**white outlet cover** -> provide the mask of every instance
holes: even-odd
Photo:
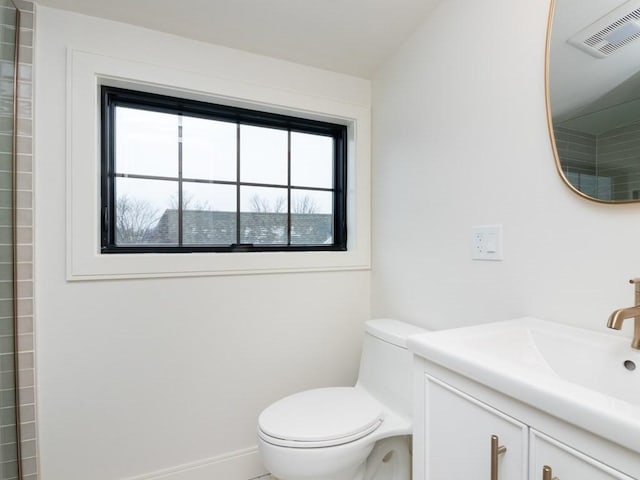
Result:
[[[472,236],[471,240],[472,254],[472,259],[475,260],[501,261],[503,259],[502,252],[502,225],[486,225],[482,226],[476,226],[472,227]]]

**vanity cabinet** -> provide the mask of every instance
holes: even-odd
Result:
[[[635,480],[630,477],[617,471],[598,461],[581,453],[576,450],[553,439],[531,428],[530,439],[530,479],[549,480],[555,479],[562,480]],[[545,466],[550,469],[545,479],[543,472]]]
[[[527,459],[528,427],[524,424],[432,378],[427,377],[425,388],[426,409],[425,424],[425,447],[426,451],[425,480],[462,479],[471,480],[476,479],[491,480],[492,460],[494,464],[495,479],[521,479],[527,476]]]
[[[628,476],[539,431],[531,425],[516,419],[514,415],[506,413],[505,404],[501,404],[499,409],[442,381],[423,372],[418,378],[422,378],[421,391],[417,397],[423,406],[417,407],[414,437],[414,480],[637,480],[637,476]]]

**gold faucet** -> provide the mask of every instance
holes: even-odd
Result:
[[[629,283],[635,284],[635,306],[633,307],[618,309],[613,312],[608,319],[607,326],[613,329],[620,330],[622,327],[623,321],[628,318],[634,318],[634,333],[631,347],[640,350],[640,278],[636,278],[629,280]]]

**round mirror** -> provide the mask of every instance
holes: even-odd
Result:
[[[552,0],[547,45],[547,102],[549,127],[558,170],[569,187],[577,193],[592,200],[610,203],[626,203],[640,200],[640,0]]]

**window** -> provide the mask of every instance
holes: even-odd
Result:
[[[102,225],[101,253],[277,251],[299,250],[346,250],[346,153],[347,129],[344,125],[102,86],[102,184],[101,189]]]

